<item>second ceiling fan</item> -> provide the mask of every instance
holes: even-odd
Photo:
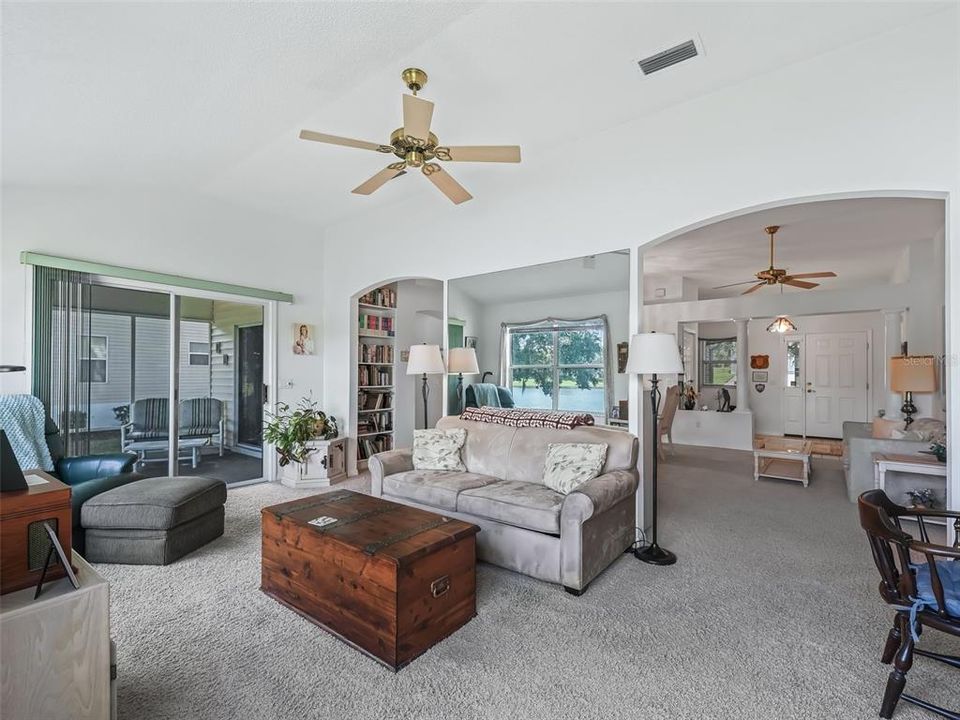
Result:
[[[434,160],[446,162],[520,162],[520,146],[441,146],[437,137],[430,129],[434,107],[433,103],[415,96],[427,82],[427,73],[417,68],[407,68],[400,76],[413,95],[403,94],[403,126],[392,133],[388,145],[330,135],[303,129],[298,136],[302,139],[396,155],[401,160],[392,163],[353,190],[355,194],[370,195],[389,181],[406,173],[407,168],[418,169],[456,205],[471,199],[472,195]]]
[[[806,281],[811,278],[821,278],[836,277],[836,273],[831,271],[800,273],[788,273],[786,269],[774,267],[774,243],[775,235],[781,226],[774,226],[765,227],[765,232],[769,235],[770,249],[770,265],[767,269],[757,272],[754,280],[735,283],[714,287],[714,290],[748,284],[753,284],[753,286],[744,291],[742,295],[750,294],[767,285],[786,285],[803,289],[811,289],[816,287],[820,284]]]

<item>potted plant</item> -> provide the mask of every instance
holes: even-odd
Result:
[[[337,437],[339,431],[335,417],[329,416],[317,407],[316,403],[309,398],[302,398],[295,410],[286,403],[278,403],[275,412],[266,411],[267,419],[264,426],[264,439],[275,446],[284,478],[297,485],[302,485],[304,481],[326,479],[326,452],[320,457],[311,457],[329,441]]]
[[[931,509],[936,507],[937,501],[934,492],[931,488],[921,488],[919,489],[907,490],[905,494],[909,497],[912,503],[912,507],[916,509]]]

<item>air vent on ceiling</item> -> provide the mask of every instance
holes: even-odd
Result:
[[[638,63],[644,75],[649,75],[686,60],[696,57],[699,53],[696,45],[693,39],[685,42],[646,58],[639,60]]]

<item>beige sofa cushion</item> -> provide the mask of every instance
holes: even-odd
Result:
[[[503,480],[474,489],[463,491],[459,496],[456,507],[459,512],[475,515],[518,527],[556,535],[560,535],[560,512],[565,496],[552,490],[541,484]]]
[[[382,492],[386,495],[407,499],[434,507],[452,510],[457,510],[457,497],[461,491],[481,487],[496,482],[496,478],[460,471],[414,470],[383,477]]]
[[[636,438],[629,433],[604,427],[581,427],[573,429],[533,428],[516,428],[465,420],[455,416],[446,416],[437,423],[437,429],[463,428],[468,432],[461,456],[468,471],[507,480],[543,484],[543,475],[548,445],[552,443],[606,443],[608,448],[605,462],[601,472],[636,469],[638,445]]]

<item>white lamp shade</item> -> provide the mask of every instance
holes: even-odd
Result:
[[[461,348],[450,348],[448,356],[448,373],[476,374],[480,373],[475,348],[459,347]]]
[[[421,345],[415,345],[410,347],[406,374],[410,375],[427,374],[444,374],[446,370],[439,345],[433,345],[423,344]]]
[[[664,374],[683,373],[683,368],[675,335],[668,333],[640,333],[632,336],[630,343],[627,362],[625,372],[632,374]]]

